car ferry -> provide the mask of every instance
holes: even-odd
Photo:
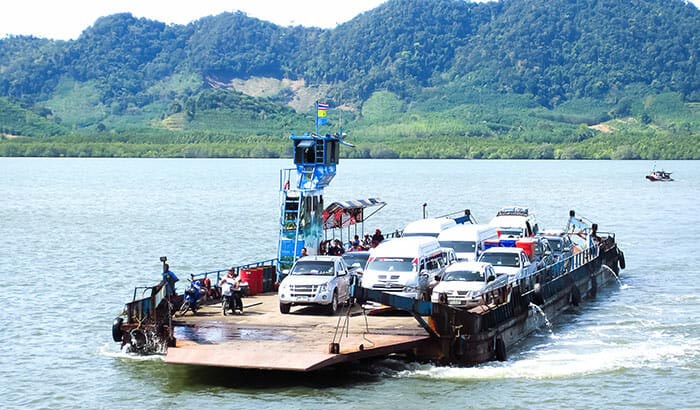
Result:
[[[400,354],[410,359],[453,365],[473,365],[492,360],[507,360],[507,350],[544,324],[543,311],[549,319],[587,299],[595,299],[599,288],[615,279],[624,265],[624,255],[617,245],[614,234],[599,231],[597,225],[570,212],[567,225],[562,234],[583,238],[577,253],[496,286],[491,286],[483,293],[481,302],[460,306],[451,305],[446,294],[431,300],[430,294],[360,286],[359,280],[349,285],[347,305],[322,316],[310,306],[291,312],[280,312],[276,286],[306,249],[309,255],[318,254],[328,236],[335,237],[337,228],[349,240],[353,234],[362,236],[364,221],[373,214],[370,209],[385,206],[379,198],[334,203],[324,208],[323,191],[335,176],[343,132],[332,135],[290,135],[294,148],[294,168],[280,170],[280,223],[277,257],[232,267],[245,283],[248,294],[243,315],[222,316],[215,286],[228,269],[192,274],[192,279],[215,284],[204,293],[210,296],[196,314],[173,317],[182,302],[182,295],[166,295],[163,283],[135,289],[133,298],[112,324],[112,337],[126,350],[139,354],[164,354],[166,363],[267,370],[312,371],[342,363]],[[432,270],[444,270],[442,258],[423,258],[412,266],[418,276]],[[406,313],[402,315],[374,316],[363,309],[371,301]],[[522,233],[534,235],[534,223],[529,222]],[[469,223],[472,218],[454,217],[456,223]]]

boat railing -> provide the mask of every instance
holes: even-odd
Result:
[[[565,275],[588,263],[598,256],[600,249],[597,245],[582,250],[564,259],[558,261],[533,272],[528,275],[518,279],[517,283],[521,289],[529,289],[533,287],[535,283],[540,283],[547,282]]]
[[[299,175],[296,168],[285,168],[280,170],[279,191],[286,191],[298,187],[299,179]]]
[[[157,321],[157,309],[162,301],[165,299],[165,287],[162,282],[154,286],[148,287],[136,287],[134,291],[132,302],[127,303],[125,307],[127,323],[141,323],[148,320],[151,321]],[[137,299],[138,291],[141,290],[141,297]],[[150,294],[147,296],[144,295],[150,290]]]
[[[198,273],[196,274],[192,274],[192,277],[196,280],[203,279],[212,275],[216,275],[216,281],[214,282],[214,286],[217,286],[220,280],[225,276],[229,269],[233,269],[236,274],[240,276],[242,271],[246,269],[268,266],[277,266],[278,258],[271,258],[273,259],[268,259],[245,264],[229,267],[231,268],[226,268]]]

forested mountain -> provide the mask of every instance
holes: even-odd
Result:
[[[25,109],[53,126],[48,132],[36,132],[36,117],[16,118],[6,110],[0,117],[0,131],[5,134],[42,136],[65,132],[121,131],[130,129],[216,132],[231,135],[274,135],[309,122],[313,100],[320,98],[345,107],[344,119],[368,137],[396,132],[408,136],[423,135],[424,122],[443,124],[427,135],[530,138],[531,133],[549,134],[546,141],[557,142],[572,129],[559,129],[557,124],[569,124],[581,135],[580,125],[636,116],[644,124],[668,126],[669,118],[661,119],[658,101],[679,101],[673,127],[692,133],[699,122],[696,102],[700,101],[700,10],[681,0],[630,0],[622,2],[595,0],[506,0],[476,4],[461,0],[391,0],[333,29],[283,27],[236,12],[207,17],[186,25],[168,25],[123,13],[100,18],[75,41],[58,41],[19,36],[0,40],[0,96],[7,98],[0,106]],[[226,118],[236,118],[236,124],[226,124]]]

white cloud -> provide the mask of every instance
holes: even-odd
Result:
[[[152,0],[21,0],[12,2],[10,7],[4,5],[0,18],[0,38],[10,34],[19,35],[29,35],[57,39],[73,39],[78,37],[82,31],[93,24],[99,17],[120,12],[129,12],[138,17],[143,17],[168,23],[185,24],[205,16],[218,14],[227,11],[241,10],[250,16],[273,22],[283,26],[294,25],[314,26],[328,28],[349,20],[361,12],[374,8],[385,0],[252,0],[204,0],[192,1]]]

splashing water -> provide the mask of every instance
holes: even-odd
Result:
[[[547,317],[546,313],[541,309],[541,307],[533,303],[529,303],[529,308],[538,314],[543,318],[545,326],[551,334],[552,329],[552,325],[548,318]]]
[[[618,284],[618,285],[622,286],[623,285],[620,278],[618,274],[615,273],[615,271],[606,265],[603,264],[602,267],[608,270],[610,273],[616,280]]]

